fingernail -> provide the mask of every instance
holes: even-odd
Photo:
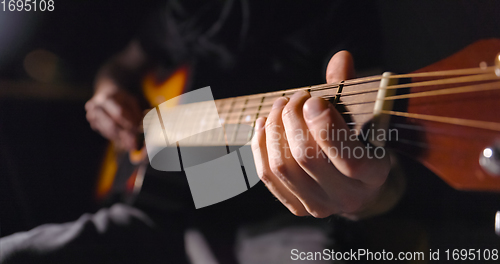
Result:
[[[295,92],[291,98],[291,100],[293,100],[303,97],[310,97],[310,94],[307,92],[303,90],[302,90]]]
[[[279,108],[285,106],[288,102],[288,98],[284,97],[281,97],[277,99],[273,104],[272,109]]]
[[[261,117],[257,119],[255,125],[255,130],[259,130],[260,129],[264,126],[265,122],[265,118]]]
[[[310,99],[304,104],[304,111],[303,109],[304,117],[307,120],[311,120],[313,119],[322,113],[327,109],[328,109],[328,102],[318,97],[314,97]]]

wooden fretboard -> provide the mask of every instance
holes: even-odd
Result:
[[[363,124],[372,118],[374,102],[380,81],[380,76],[373,77],[332,84],[326,84],[260,94],[242,96],[203,102],[180,105],[170,109],[169,118],[163,118],[165,127],[168,132],[167,139],[183,139],[179,141],[181,145],[198,146],[224,146],[245,145],[251,140],[256,120],[260,117],[267,117],[271,110],[273,102],[278,98],[284,96],[291,97],[296,91],[303,90],[307,91],[314,97],[321,97],[329,100],[336,105],[340,112],[347,117],[348,125],[359,130]],[[160,111],[164,116],[167,109],[160,107]],[[216,107],[217,111],[213,111]]]

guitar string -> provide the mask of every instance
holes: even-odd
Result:
[[[500,90],[500,81],[483,84],[457,87],[436,90],[421,92],[413,93],[401,95],[390,96],[383,99],[383,101],[403,99],[422,97],[434,96],[441,95],[449,95],[462,93],[475,92],[494,90]],[[243,113],[243,116],[250,116],[255,115],[258,113],[264,114],[269,113],[268,110],[270,110],[271,105],[265,105],[258,111],[252,111],[241,113],[242,112],[230,113],[226,113],[226,119],[231,118],[231,115],[235,115],[239,118]],[[343,104],[347,106],[356,104],[367,103],[373,103],[377,100],[368,100],[366,101],[360,101],[345,103]],[[330,99],[336,96],[327,96],[322,96],[323,99]],[[235,112],[234,110],[239,110],[234,108],[231,112]],[[353,113],[349,112],[349,114],[360,114],[358,113]],[[340,113],[346,113],[345,111]]]
[[[264,96],[268,98],[280,97],[284,94],[290,93],[301,90],[307,90],[311,92],[325,90],[333,89],[338,87],[338,83],[334,83],[330,84],[324,84],[304,87],[287,90],[282,90],[273,92],[258,94],[236,97],[221,99],[215,101],[233,100],[240,99],[250,100],[254,97],[259,100]],[[406,78],[412,77],[445,76],[469,74],[476,74],[488,72],[493,72],[497,68],[494,66],[491,67],[483,68],[476,68],[453,70],[430,72],[395,75],[390,76],[389,79]],[[350,86],[365,82],[371,82],[381,80],[381,76],[371,76],[373,77],[368,77],[345,81],[344,84],[344,89],[346,89]],[[401,85],[394,87],[387,87],[387,89],[396,89],[407,88],[416,86],[436,85],[441,83],[438,82],[444,80],[435,80],[437,81],[423,82],[418,82],[406,85]],[[332,94],[332,96],[340,95],[342,96],[346,96],[354,94],[359,94],[367,92],[375,92],[380,88],[373,88],[365,90]],[[453,83],[453,80],[458,81],[468,77],[458,77],[460,78],[444,79],[450,81],[446,83]],[[253,104],[248,107],[255,107]],[[484,78],[483,74],[480,78]]]
[[[195,135],[196,138],[190,138],[191,141],[188,140],[183,143],[189,145],[191,142],[193,145],[214,146],[218,146],[223,145],[229,143],[229,145],[243,145],[247,144],[253,135],[253,132],[250,137],[240,138],[242,137],[236,137],[239,139],[231,142],[221,141],[219,135],[219,141],[213,139],[215,134],[211,133],[210,138],[205,135],[205,139],[201,138],[202,134]],[[419,141],[412,139],[403,138],[399,136],[397,136],[396,140],[391,140],[388,142],[395,142],[399,143],[408,144],[422,148],[429,148],[450,149],[446,146],[437,146],[435,145],[431,146],[423,141]],[[416,131],[420,131],[423,129],[417,125],[409,125],[405,123],[391,123],[389,128],[403,129],[408,130]],[[466,140],[470,140],[475,138],[473,134],[468,137],[461,135],[454,135],[460,137]],[[450,135],[449,131],[446,131],[447,133],[433,131],[431,130],[426,133],[436,133],[444,135]],[[217,137],[217,133],[215,136]]]
[[[500,87],[495,86],[491,88],[491,85],[495,85],[500,83],[500,81],[492,82],[484,84],[473,85],[457,87],[434,90],[422,92],[418,92],[400,95],[396,95],[387,97],[383,99],[383,101],[412,98],[442,95],[449,95],[462,93],[473,92],[479,92],[483,91],[496,90],[500,89]],[[360,101],[348,102],[342,104],[346,106],[351,105],[369,103],[374,103],[378,100],[368,100],[364,101]],[[328,96],[324,98],[332,98],[335,96]]]
[[[470,76],[422,82],[418,82],[410,84],[391,86],[386,89],[399,89],[413,87],[446,84],[450,84],[458,82],[475,81],[481,81],[495,79],[497,75],[487,74],[477,76],[469,77]],[[290,90],[285,90],[268,93],[265,94],[267,99],[272,99],[280,97],[284,94],[291,93],[300,90],[309,90],[312,92],[323,90],[328,90],[336,88],[338,84],[322,84],[324,85],[313,86],[302,88],[298,88]],[[423,76],[432,76],[469,73],[483,73],[489,69],[495,68],[493,67],[481,69],[472,68],[474,69],[457,70],[425,73],[421,73],[401,75],[394,75],[394,77]],[[340,95],[344,97],[370,92],[375,92],[380,88],[373,88],[371,89],[358,91],[330,94],[333,96]],[[251,96],[258,100],[263,99],[258,95],[252,95],[250,96],[245,96],[216,100],[217,101],[222,102],[225,100],[251,100]],[[272,102],[260,104],[259,105],[253,104],[248,105],[244,108],[251,108],[272,105]],[[364,78],[354,80],[355,83],[360,83],[369,80],[372,81],[381,79],[377,77],[368,79]],[[350,103],[339,102],[338,105],[349,105],[363,103],[372,103],[369,101],[362,101],[354,103]],[[242,108],[235,108],[233,112],[237,112]],[[351,84],[348,83],[346,88]]]
[[[381,112],[384,114],[406,117],[416,119],[438,122],[464,126],[483,129],[496,131],[500,131],[500,123],[486,121],[474,120],[458,118],[430,115],[414,113],[394,111],[382,110]]]
[[[485,73],[490,73],[495,72],[496,66],[490,66],[492,67],[480,68],[476,68],[453,70],[440,71],[419,73],[415,73],[395,75],[391,75],[388,79],[412,78],[421,77],[437,77],[442,76],[465,75],[469,75]],[[290,93],[295,92],[301,90],[316,91],[328,89],[337,88],[340,82],[339,83],[323,84],[303,87],[286,90],[281,90],[272,92],[249,95],[236,97],[232,97],[218,100],[232,100],[246,98],[250,99],[257,98],[267,97],[276,95],[280,96],[284,93]],[[361,83],[367,83],[381,80],[382,76],[380,75],[375,76],[367,77],[343,81],[344,89],[350,86]]]
[[[439,116],[421,114],[404,112],[392,111],[383,110],[382,113],[386,114],[411,118],[431,121],[456,125],[466,126],[470,127],[496,131],[500,131],[500,123],[491,122],[466,119],[458,118],[454,118]],[[253,134],[249,134],[249,138],[244,139],[237,143],[236,139],[242,137],[235,134],[234,140],[228,143],[233,144],[246,144]],[[254,122],[255,120],[247,122],[229,123],[224,124],[223,128],[224,127],[229,124],[237,125],[242,124],[248,124],[253,130]],[[396,127],[399,125],[406,125],[403,123],[393,122],[390,127]],[[407,127],[404,129],[413,130],[419,130],[418,127]],[[409,140],[405,140],[417,144],[422,144],[422,142]],[[356,125],[355,121],[350,123],[350,125]],[[212,142],[212,145],[218,145],[217,142]],[[348,112],[343,112],[340,114],[348,114]],[[197,143],[201,142],[198,138]],[[369,112],[365,114],[373,114]],[[267,113],[262,113],[265,115]]]
[[[192,138],[188,138],[183,140],[183,146],[223,146],[227,145],[230,146],[240,146],[248,144],[252,137],[248,138],[240,139],[230,142],[222,141],[215,139],[213,134],[209,137],[201,138],[205,135],[200,133],[196,135]],[[396,140],[388,141],[394,143],[394,142],[398,143],[415,146],[415,147],[428,149],[431,148],[439,150],[454,151],[456,150],[446,145],[439,145],[433,144],[432,146],[428,144],[424,141],[419,141],[414,139],[410,139],[402,137],[398,137]],[[389,148],[395,145],[388,145]],[[418,129],[410,129],[408,130],[420,130]],[[217,137],[217,134],[214,136]],[[253,133],[251,136],[253,137]]]
[[[492,66],[484,68],[475,68],[452,70],[439,71],[431,72],[415,73],[394,75],[389,76],[388,79],[412,78],[423,77],[437,77],[442,76],[465,75],[469,75],[485,73],[491,72],[495,72],[497,68],[496,66]],[[340,82],[336,83],[316,85],[312,86],[308,86],[289,90],[283,90],[269,93],[257,94],[253,96],[259,97],[262,95],[267,94],[268,96],[274,94],[280,94],[284,92],[289,92],[301,90],[311,90],[309,91],[321,90],[327,88],[337,88]],[[382,79],[382,75],[376,75],[378,76],[373,76],[344,81],[344,88],[348,87],[354,84],[358,84],[360,83],[378,81]]]
[[[416,119],[421,119],[425,120],[458,125],[479,128],[489,130],[500,131],[500,123],[494,122],[483,121],[466,119],[451,117],[447,117],[414,113],[393,111],[382,110],[383,114],[393,115],[411,118]],[[423,97],[439,95],[446,94],[456,94],[458,89],[462,92],[467,92],[476,91],[475,86],[466,86],[457,88],[445,89],[448,90],[455,90],[454,92],[450,92],[444,93],[440,90],[427,92],[424,92],[420,94],[410,94],[407,96],[418,97]],[[495,87],[487,87],[482,90],[499,90],[500,86]],[[265,115],[269,114],[268,109],[264,109],[263,111],[260,111],[260,115],[266,116]],[[243,124],[240,122],[231,123],[230,120],[224,123],[227,124]],[[339,113],[343,114],[352,114],[345,111]],[[394,99],[401,99],[407,97],[400,97]],[[436,94],[436,92],[441,92],[441,94]],[[371,114],[369,111],[365,114]],[[499,84],[500,82],[496,82],[495,84]],[[256,122],[253,119],[252,122]]]
[[[396,85],[390,86],[385,89],[389,90],[393,90],[409,88],[419,87],[448,84],[452,84],[469,82],[478,81],[485,81],[499,79],[498,75],[492,74],[482,74],[471,77],[463,77],[444,79],[406,84]],[[331,99],[339,94],[343,99],[346,96],[350,96],[373,92],[376,92],[380,89],[378,88],[367,89],[358,91],[335,93],[329,95]],[[247,104],[245,108],[247,109],[249,108],[272,105],[274,100],[263,104]],[[361,103],[370,103],[376,101],[361,101],[356,103],[348,102],[349,103],[343,102],[336,103],[339,105],[349,105]],[[266,97],[272,99],[281,97],[281,95],[283,94],[271,97]],[[234,108],[235,111],[242,110],[242,108]],[[332,89],[333,88],[323,89],[324,90]]]
[[[384,89],[388,90],[394,90],[406,88],[421,87],[437,85],[450,84],[481,81],[487,81],[499,79],[499,76],[493,73],[494,74],[483,74],[471,76],[442,79],[437,80],[416,82],[407,84],[393,85],[389,86]],[[371,89],[367,89],[360,91],[356,91],[343,93],[339,93],[342,97],[346,96],[355,95],[362,93],[376,92],[380,89],[378,87]]]
[[[500,123],[474,120],[458,118],[454,118],[439,116],[413,113],[383,110],[382,113],[397,116],[401,116],[403,117],[417,119],[457,125],[483,129],[487,130],[500,131]],[[254,122],[244,122],[240,123],[227,123],[222,127],[225,127],[230,124],[234,125],[249,124],[249,127],[253,128]],[[234,141],[238,138],[242,136],[241,135],[245,136],[246,135],[241,133],[234,136],[234,140],[228,143],[238,143]],[[418,130],[418,128],[406,128],[412,130]],[[402,124],[400,123],[394,123],[391,125]],[[250,131],[246,131],[248,136]],[[217,142],[211,142],[213,143],[217,145]],[[249,140],[249,138],[246,139]]]
[[[190,144],[200,146],[221,146],[225,145],[234,146],[238,145],[241,146],[246,144],[250,141],[253,136],[253,132],[250,137],[238,137],[233,141],[228,142],[219,140],[221,139],[214,139],[214,137],[218,137],[220,135],[212,133],[208,136],[200,133],[201,134],[194,135],[193,138],[188,138],[182,141],[184,146],[190,146]],[[399,136],[397,136],[395,140],[391,140],[387,141],[394,143],[394,142],[412,145],[421,148],[436,148],[442,150],[444,149],[451,150],[448,146],[436,145],[434,144],[431,146],[424,141],[419,141],[414,139],[410,139]],[[409,128],[407,127],[403,129],[416,131],[423,130],[420,128]],[[473,134],[469,137],[459,136],[466,140],[474,139]],[[393,123],[389,128],[398,127],[396,126],[402,123]],[[441,134],[449,136],[451,133],[441,133]]]
[[[393,100],[437,95],[452,94],[468,92],[475,92],[499,89],[494,87],[489,86],[492,83],[488,83],[487,87],[485,84],[480,85],[468,86],[453,88],[435,90],[423,92],[414,93],[402,95],[391,96],[384,99],[385,100]],[[233,106],[233,111],[224,114],[226,115],[225,119],[232,119],[236,114],[238,117],[247,116],[252,116],[258,113],[263,112],[263,113],[272,105],[272,101],[271,103],[265,104],[263,103],[259,105],[257,111],[239,111],[244,109],[242,108],[236,108]],[[376,100],[367,100],[369,101],[341,102],[337,104],[347,106],[351,105],[367,103],[374,103]],[[488,80],[492,79],[492,75],[485,76],[481,75],[473,79],[474,81],[483,80]],[[369,114],[368,112],[364,113],[348,112],[342,112],[342,114]],[[257,108],[257,105],[246,105],[245,110],[253,108]],[[421,86],[434,85],[434,82],[426,82],[421,84]],[[336,95],[328,96],[322,96],[322,98],[329,99],[334,97]],[[445,83],[450,84],[454,82],[447,80],[443,80],[445,81],[439,83]],[[396,88],[405,88],[409,86],[400,86]],[[199,109],[202,113],[205,109]],[[232,101],[232,106],[234,103]],[[493,79],[497,79],[496,77]]]
[[[399,130],[405,130],[418,131],[422,132],[424,131],[427,133],[436,134],[449,136],[450,135],[460,138],[464,140],[469,140],[473,141],[480,140],[480,137],[477,137],[477,134],[470,133],[464,134],[459,130],[455,130],[451,131],[447,130],[443,130],[442,128],[430,128],[426,127],[426,128],[422,127],[421,124],[416,123],[396,122],[391,122],[389,126],[391,128],[395,128]],[[398,122],[399,119],[394,120]]]
[[[438,122],[458,125],[479,128],[489,130],[500,131],[500,123],[494,122],[475,120],[459,118],[442,116],[430,115],[415,113],[404,112],[394,111],[382,110],[382,113],[385,114],[406,117],[415,119],[419,119]],[[353,114],[349,112],[345,111],[344,112],[340,112],[340,114]],[[365,113],[357,113],[360,114],[372,114],[372,112],[367,112]],[[500,89],[500,87],[497,87],[497,90]]]
[[[442,122],[488,129],[496,130],[500,131],[499,126],[500,124],[492,122],[485,122],[455,118],[444,117],[428,115],[422,115],[403,112],[385,111],[386,114],[405,116],[405,117],[425,119],[433,121]],[[403,95],[394,97],[389,97],[383,100],[391,100],[415,97],[429,96],[433,95],[452,94],[462,92],[468,92],[477,91],[477,86],[474,86],[474,91],[472,86],[465,87],[451,88],[452,90],[448,89],[444,89],[414,94]],[[460,81],[464,82],[465,78],[459,76],[458,81],[455,77],[455,81],[447,80],[443,81],[446,83],[452,83]],[[419,77],[428,75],[426,72],[421,74],[401,75],[398,76],[419,76]],[[462,74],[465,72],[472,72],[465,70],[455,70],[451,73]],[[422,86],[431,85],[429,82],[422,82]],[[444,71],[439,74],[450,74],[450,71]],[[343,112],[343,114],[360,114],[358,113]],[[322,85],[321,89],[325,89],[329,85]],[[430,74],[433,76],[439,75],[435,72]],[[322,98],[330,98],[334,96],[326,96]],[[403,88],[403,86],[396,87],[393,89]],[[320,86],[315,86],[317,91]],[[492,90],[490,88],[481,90]],[[480,71],[484,74],[484,69]],[[360,104],[365,102],[356,102]],[[482,78],[486,76],[478,76]],[[372,103],[376,101],[368,101]],[[459,91],[456,89],[462,89]],[[290,93],[290,90],[286,91]],[[345,105],[349,105],[346,102]],[[475,80],[480,80],[476,78]]]
[[[191,141],[187,140],[185,144],[193,143],[197,145],[212,146],[216,146],[223,145],[229,143],[229,145],[243,145],[247,144],[253,135],[253,132],[250,137],[240,138],[242,137],[235,137],[235,140],[229,142],[223,141],[210,140],[207,136],[205,139],[201,138],[202,134],[194,135],[198,138],[191,138]],[[422,148],[430,148],[430,146],[423,141],[419,141],[412,139],[402,138],[398,136],[395,141],[388,141],[391,142],[396,142],[406,144],[410,144]],[[406,130],[419,131],[423,129],[414,124],[410,126],[404,123],[391,123],[389,128],[406,129]],[[475,136],[471,135],[471,137],[459,136],[467,140],[469,140]],[[449,131],[446,132],[448,133],[436,132],[445,135],[450,135]],[[441,146],[439,148],[443,150],[444,146]],[[214,136],[212,132],[211,138],[212,136],[212,140]],[[500,129],[498,126],[495,130]],[[429,133],[437,133],[431,131]],[[432,147],[436,147],[435,145]]]

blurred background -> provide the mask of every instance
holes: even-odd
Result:
[[[101,65],[113,55],[123,48],[136,32],[148,10],[157,4],[153,1],[56,1],[54,12],[0,11],[0,220],[2,236],[49,222],[61,222],[73,220],[84,212],[94,211],[97,205],[94,199],[94,191],[99,167],[107,142],[91,129],[85,117],[84,103],[92,96],[94,76]]]
[[[94,212],[99,206],[94,197],[98,169],[107,143],[100,135],[92,131],[85,117],[84,103],[92,96],[94,76],[103,63],[122,48],[135,36],[150,12],[163,1],[108,0],[104,1],[55,1],[55,10],[51,12],[22,12],[0,11],[0,235],[4,236],[17,231],[27,230],[43,223],[72,221],[85,212]],[[339,25],[344,31],[366,26],[368,34],[361,47],[356,46],[357,71],[362,75],[377,74],[387,69],[396,72],[410,72],[447,56],[481,38],[500,37],[500,3],[496,1],[361,1],[348,4],[339,0]],[[425,169],[411,161],[403,161],[407,168],[415,168],[406,200],[397,209],[393,214],[396,218],[403,216],[416,218],[438,230],[446,224],[433,225],[442,217],[462,219],[466,226],[484,226],[484,232],[493,235],[494,210],[500,210],[498,195],[490,194],[462,193],[453,190]],[[364,11],[364,19],[349,20],[350,12]],[[445,199],[453,199],[463,207],[449,207]],[[423,196],[422,188],[438,197]],[[477,203],[483,203],[484,207],[477,207]],[[285,4],[280,12],[286,12]]]

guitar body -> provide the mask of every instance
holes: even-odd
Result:
[[[103,200],[111,194],[115,192],[119,193],[132,194],[136,192],[140,189],[147,167],[147,152],[144,145],[139,149],[125,153],[118,151],[111,141],[107,148],[104,159],[101,166],[97,183],[96,196],[97,200]],[[188,65],[183,65],[165,75],[154,70],[145,76],[142,83],[142,93],[152,109],[167,100],[177,97],[187,91],[190,73],[190,69]]]
[[[500,191],[500,177],[485,170],[480,164],[480,158],[486,148],[498,146],[500,142],[500,131],[427,120],[399,117],[392,117],[399,123],[406,124],[398,127],[400,139],[396,142],[391,142],[390,146],[415,159],[433,171],[454,188],[464,190],[491,191]],[[406,112],[431,116],[435,116],[500,123],[500,89],[492,90],[441,95],[411,98],[406,101]],[[476,42],[468,46],[459,52],[445,59],[417,71],[419,73],[458,69],[475,68],[495,65],[495,59],[500,51],[500,39],[490,39]],[[410,87],[410,93],[416,93],[469,85],[498,86],[498,79],[489,81],[484,81],[415,87]],[[412,83],[437,79],[432,77],[412,78]]]

